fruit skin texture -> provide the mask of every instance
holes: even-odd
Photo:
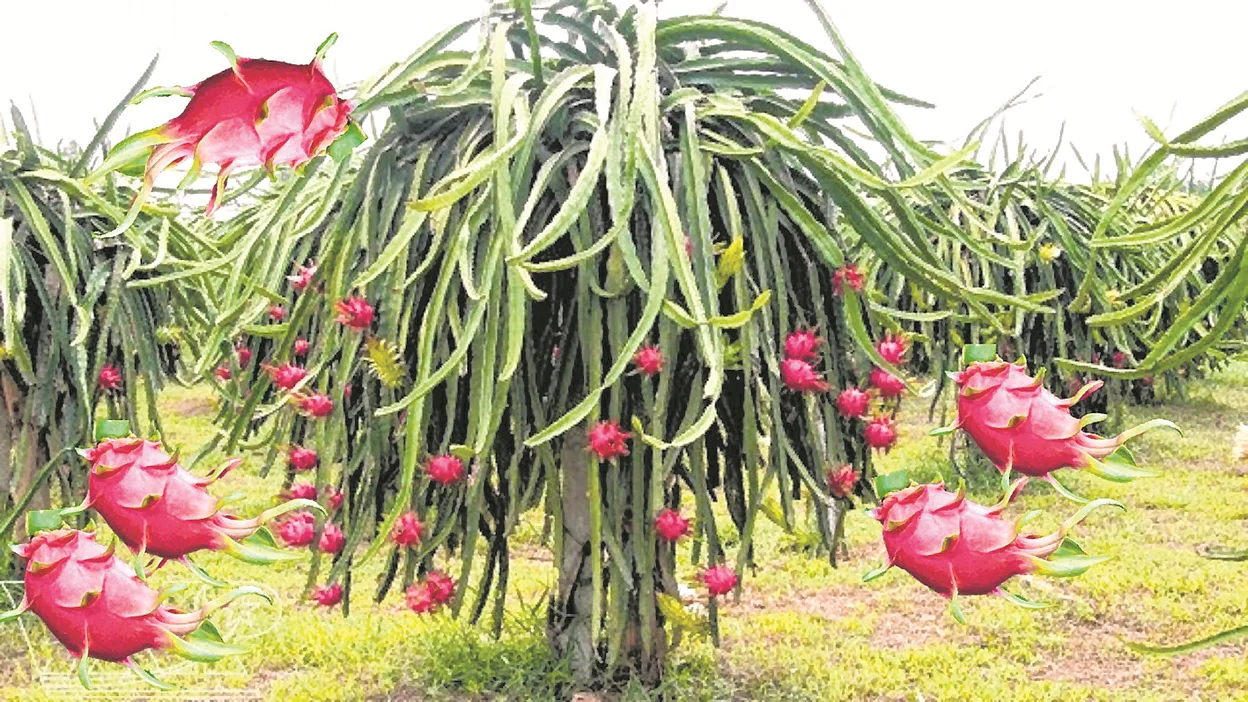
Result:
[[[818,337],[814,329],[798,329],[788,335],[785,340],[784,353],[786,359],[794,359],[811,363],[816,362],[819,357],[819,349],[824,341]]]
[[[100,388],[107,391],[115,390],[121,387],[123,380],[120,370],[116,367],[112,365],[105,365],[100,369],[97,380],[97,383]]]
[[[786,387],[797,392],[807,392],[820,393],[828,391],[830,387],[820,374],[818,374],[808,362],[802,360],[790,358],[781,362],[781,377]]]
[[[410,547],[420,542],[424,526],[414,512],[408,512],[399,516],[392,530],[391,537],[394,542],[401,547]]]
[[[655,525],[656,531],[660,538],[667,542],[674,542],[687,535],[690,529],[690,520],[682,516],[679,511],[668,508],[661,511],[655,518]]]
[[[828,472],[828,480],[829,490],[835,497],[842,498],[852,495],[855,484],[858,476],[853,466],[849,464],[842,464],[842,465]]]
[[[298,357],[302,357],[306,355],[310,349],[310,342],[303,338],[298,338],[294,341],[292,350],[294,355]]]
[[[425,582],[413,584],[406,592],[406,606],[414,612],[418,614],[423,614],[430,613],[437,607],[438,603],[434,598],[434,593],[432,588]]]
[[[29,609],[41,619],[56,638],[76,657],[88,656],[100,660],[132,664],[130,657],[145,650],[180,649],[175,639],[196,630],[209,614],[209,607],[189,614],[160,603],[161,593],[145,584],[128,564],[113,554],[113,550],[98,543],[92,533],[65,529],[38,533],[25,545],[14,547],[19,555],[28,560],[25,575],[25,596],[18,611]]]
[[[429,572],[426,576],[425,581],[435,603],[442,604],[447,602],[453,597],[455,588],[455,581],[448,575],[441,571],[434,570]]]
[[[613,421],[603,421],[592,427],[589,432],[588,443],[589,450],[593,452],[601,460],[611,460],[617,457],[630,454],[626,443],[631,434],[621,431],[619,424]]]
[[[313,484],[304,482],[305,483],[294,483],[286,492],[286,497],[294,499],[315,499],[316,495],[316,489]]]
[[[431,458],[426,466],[426,470],[431,480],[445,486],[457,481],[463,476],[464,468],[462,461],[458,457],[451,455],[439,455]]]
[[[158,175],[179,163],[191,158],[193,172],[203,165],[216,165],[220,171],[205,211],[210,217],[216,210],[229,175],[236,168],[262,165],[269,170],[281,165],[300,166],[321,153],[349,127],[350,104],[338,98],[335,89],[321,69],[319,57],[305,66],[263,59],[237,58],[234,65],[185,90],[192,97],[182,113],[161,127],[134,136],[142,143],[154,144],[144,169],[142,199],[152,188]]]
[[[715,596],[725,595],[734,589],[738,581],[738,577],[734,570],[725,564],[703,570],[699,577],[707,586],[710,595]]]
[[[647,376],[653,376],[659,373],[663,370],[664,362],[663,356],[658,348],[650,345],[645,345],[640,348],[633,357],[633,361],[639,372]]]
[[[887,398],[893,398],[901,396],[905,392],[906,388],[904,381],[892,374],[880,368],[874,368],[869,377],[871,385],[877,389],[882,397]]]
[[[836,405],[839,413],[845,418],[860,418],[866,415],[869,409],[870,395],[857,388],[848,388],[840,393],[837,398]]]
[[[374,319],[375,309],[364,298],[357,296],[352,296],[339,301],[336,306],[338,314],[337,321],[342,324],[358,331],[362,331],[368,329]]]
[[[232,540],[240,540],[256,532],[269,519],[301,506],[300,502],[289,502],[251,519],[243,519],[220,511],[216,499],[205,488],[242,462],[233,460],[214,476],[201,478],[188,472],[156,442],[134,438],[109,439],[81,453],[91,464],[88,480],[87,505],[95,509],[130,550],[145,552],[165,559],[176,560],[200,550],[230,550]]]
[[[1012,577],[1039,571],[1059,575],[1075,575],[1105,558],[1083,557],[1077,569],[1054,570],[1045,559],[1055,553],[1062,544],[1066,532],[1094,508],[1107,504],[1122,506],[1107,500],[1099,500],[1087,506],[1051,535],[1020,534],[1018,525],[1001,514],[1026,483],[1025,477],[1012,484],[1002,503],[989,507],[968,500],[963,492],[949,492],[939,483],[913,486],[888,495],[872,515],[884,525],[883,538],[889,565],[903,569],[932,590],[946,596],[1000,594],[1000,586]]]
[[[1052,472],[1063,468],[1086,469],[1111,479],[1120,480],[1148,475],[1129,466],[1109,465],[1101,461],[1115,452],[1127,439],[1158,426],[1176,427],[1166,420],[1155,420],[1126,431],[1114,438],[1106,438],[1084,431],[1083,426],[1104,416],[1090,415],[1081,420],[1071,416],[1070,408],[1083,397],[1101,387],[1101,380],[1084,385],[1071,399],[1060,399],[1045,388],[1041,378],[1029,376],[1022,365],[998,361],[974,363],[953,377],[959,388],[956,426],[965,431],[997,468],[1004,472],[1014,471],[1034,477],[1048,477]]]
[[[334,402],[327,395],[321,394],[314,394],[312,395],[301,395],[296,397],[301,411],[314,418],[322,418],[329,415],[333,412]]]
[[[871,420],[864,429],[864,439],[868,446],[880,450],[888,450],[897,442],[898,434],[891,420],[885,416],[879,416]]]

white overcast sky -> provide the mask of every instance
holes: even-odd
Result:
[[[824,4],[859,58],[877,82],[937,104],[935,111],[906,109],[902,118],[923,139],[959,141],[970,128],[1035,76],[1041,77],[1035,89],[1041,96],[1008,114],[1010,132],[1024,131],[1028,144],[1050,148],[1065,121],[1066,137],[1086,153],[1108,153],[1114,144],[1129,143],[1134,153],[1151,143],[1136,122],[1136,112],[1150,116],[1170,134],[1187,127],[1248,87],[1248,52],[1245,48],[1248,0],[825,0]],[[439,29],[480,12],[479,0],[301,0],[297,2],[266,0],[0,0],[0,101],[16,103],[28,116],[33,101],[44,143],[73,139],[85,144],[93,132],[92,120],[106,114],[158,51],[161,58],[150,85],[190,84],[223,68],[223,58],[208,46],[213,39],[229,42],[241,56],[306,61],[323,38],[335,30],[341,36],[326,64],[332,78],[341,83],[365,78],[406,55]],[[829,45],[803,0],[729,0],[727,13],[773,23],[821,47]],[[145,129],[179,113],[185,100],[161,97],[128,111],[118,128]],[[666,0],[659,5],[662,16],[708,11],[715,0]],[[1227,138],[1242,137],[1248,128],[1239,125]]]

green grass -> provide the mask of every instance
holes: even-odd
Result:
[[[728,699],[924,699],[928,700],[1063,699],[1248,699],[1248,668],[1242,643],[1175,657],[1146,657],[1128,651],[1122,640],[1172,643],[1209,634],[1248,621],[1248,572],[1243,564],[1203,559],[1196,550],[1202,546],[1244,547],[1248,500],[1248,465],[1229,465],[1229,440],[1238,424],[1248,419],[1248,364],[1240,363],[1197,385],[1182,403],[1128,409],[1118,419],[1122,424],[1168,416],[1184,427],[1186,437],[1156,431],[1134,442],[1140,464],[1163,471],[1160,477],[1121,486],[1078,474],[1064,476],[1076,493],[1117,498],[1130,507],[1125,514],[1106,509],[1092,516],[1075,532],[1089,552],[1117,556],[1077,579],[1019,578],[1013,588],[1056,606],[1039,612],[1024,611],[996,598],[965,598],[968,625],[955,623],[942,600],[899,571],[864,585],[860,576],[882,561],[878,524],[860,510],[850,515],[847,527],[850,554],[839,569],[805,555],[776,526],[761,522],[756,537],[761,563],[746,579],[742,599],[722,608],[723,647],[687,639],[671,657],[669,677],[658,692],[624,691],[622,698]],[[234,583],[263,585],[278,594],[276,606],[242,600],[215,617],[227,639],[249,645],[252,653],[210,666],[185,664],[163,655],[146,660],[156,674],[193,690],[209,687],[253,692],[258,699],[340,700],[389,695],[399,699],[553,698],[567,677],[566,668],[545,649],[541,597],[555,576],[547,553],[539,545],[540,515],[531,515],[518,533],[507,619],[501,639],[440,615],[421,617],[405,610],[397,591],[378,606],[366,600],[381,563],[373,562],[354,575],[358,594],[349,618],[311,606],[300,597],[307,566],[303,561],[260,569],[217,555],[200,559],[209,571]],[[34,618],[22,619],[34,642],[29,654],[16,625],[0,626],[0,655],[13,662],[0,672],[0,698],[46,699],[48,674],[70,675],[70,660]],[[916,402],[903,425],[903,444],[886,458],[882,471],[905,467],[921,479],[951,473],[947,448],[928,436]],[[162,397],[171,442],[193,448],[212,432],[209,397],[202,389],[171,390]],[[249,494],[236,508],[246,515],[268,506],[282,476],[258,478],[253,457],[216,490]],[[1051,527],[1076,508],[1043,484],[1031,485],[1012,513],[1043,509],[1037,528]],[[166,567],[153,580],[157,586],[182,581],[193,585],[177,602],[201,602],[208,591],[179,567]],[[111,688],[159,698],[115,667],[95,664],[96,677]],[[994,499],[995,480],[972,479],[972,493],[985,502]],[[692,583],[687,545],[679,576]]]

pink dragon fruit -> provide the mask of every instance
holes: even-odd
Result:
[[[312,281],[318,268],[315,264],[308,264],[299,268],[296,273],[287,277],[291,284],[293,289],[297,292],[302,292],[308,288]]]
[[[793,358],[789,358],[781,361],[781,378],[787,388],[796,392],[809,393],[820,393],[828,391],[830,387],[820,374],[806,361]]]
[[[657,347],[648,345],[643,345],[635,354],[632,361],[640,373],[647,376],[652,376],[656,375],[662,371],[664,364],[664,360],[660,351]]]
[[[883,359],[894,366],[901,364],[909,347],[909,343],[904,336],[892,335],[887,335],[876,344],[876,350]]]
[[[455,589],[455,581],[448,575],[441,571],[435,570],[429,572],[425,578],[425,582],[435,603],[440,604],[446,603],[453,597]]]
[[[100,370],[97,379],[97,385],[102,389],[106,391],[111,391],[119,389],[122,385],[123,379],[121,372],[116,366],[110,365],[104,365]]]
[[[301,511],[293,513],[279,523],[278,528],[278,537],[287,545],[293,547],[300,547],[309,545],[315,539],[315,529],[314,516],[308,512]]]
[[[830,493],[836,497],[841,498],[852,496],[854,487],[857,481],[857,473],[852,465],[848,464],[842,464],[842,465],[828,472],[827,479]]]
[[[279,166],[299,167],[326,150],[340,136],[347,135],[343,145],[347,151],[363,139],[362,131],[349,120],[350,104],[338,98],[336,91],[321,69],[322,55],[332,42],[333,36],[321,46],[311,64],[299,65],[263,59],[238,58],[227,45],[217,42],[213,45],[230,59],[230,67],[188,88],[153,90],[147,94],[176,94],[191,98],[182,113],[162,126],[133,135],[117,145],[100,168],[87,179],[92,181],[115,169],[130,167],[135,161],[145,158],[142,189],[117,232],[131,227],[159,174],[189,159],[191,168],[183,183],[191,183],[205,165],[215,165],[219,171],[204,213],[210,217],[218,208],[228,178],[235,169],[262,166],[271,172]],[[337,149],[330,151],[339,159],[346,153]]]
[[[314,500],[317,495],[315,485],[305,482],[293,483],[290,488],[284,493],[287,499],[297,499]]]
[[[424,526],[417,515],[413,512],[406,512],[397,519],[392,530],[391,538],[400,548],[409,548],[419,543],[422,537]]]
[[[898,438],[898,433],[891,419],[886,416],[876,416],[864,428],[863,436],[866,443],[869,447],[887,452],[895,444]]]
[[[297,357],[305,357],[310,349],[310,342],[306,339],[302,338],[298,338],[293,342],[292,352]]]
[[[339,301],[336,306],[338,314],[337,321],[343,325],[358,331],[367,330],[372,323],[375,313],[374,307],[363,298],[358,296],[352,296]]]
[[[245,346],[241,345],[237,345],[235,350],[236,358],[239,367],[244,368],[248,366],[252,358],[253,354],[251,350]]]
[[[151,554],[163,559],[185,562],[188,555],[201,550],[221,551],[250,562],[268,563],[291,556],[268,546],[263,536],[259,541],[248,538],[259,531],[264,523],[289,511],[303,507],[320,508],[311,500],[293,500],[266,511],[251,519],[242,519],[219,511],[220,501],[208,493],[206,486],[221,478],[242,461],[235,458],[214,475],[200,479],[188,472],[156,442],[134,438],[108,439],[81,453],[91,464],[86,505],[94,508],[123,542],[133,551]]]
[[[341,585],[336,583],[332,585],[319,587],[311,593],[310,598],[320,605],[326,607],[333,607],[341,602],[343,595],[343,589]]]
[[[738,577],[735,571],[727,565],[720,565],[703,570],[697,577],[706,585],[711,596],[720,596],[730,593],[737,585]]]
[[[310,395],[296,393],[292,393],[292,397],[297,401],[299,409],[303,414],[313,418],[323,418],[330,415],[333,411],[334,405],[333,400],[324,394],[318,393]]]
[[[331,484],[324,487],[324,503],[330,511],[337,510],[341,505],[343,501],[343,492]]]
[[[661,511],[655,518],[655,526],[656,532],[661,539],[667,542],[676,542],[690,531],[690,520],[682,516],[679,511],[668,508]]]
[[[319,460],[319,456],[315,450],[297,446],[292,446],[288,452],[288,462],[292,469],[297,472],[305,472],[314,468]]]
[[[342,549],[345,543],[345,536],[341,528],[337,525],[331,522],[326,522],[323,527],[321,536],[318,542],[318,547],[321,552],[333,554],[339,553]]]
[[[889,399],[898,397],[904,394],[906,390],[906,386],[904,381],[896,376],[880,368],[876,368],[872,370],[869,378],[871,385],[879,392],[881,397]]]
[[[854,292],[861,292],[864,286],[864,279],[857,266],[851,263],[847,263],[833,273],[833,289],[836,296],[843,296],[844,286],[848,285]]]
[[[253,587],[239,588],[193,612],[185,612],[162,604],[166,594],[150,588],[127,563],[114,555],[115,542],[107,548],[96,541],[94,533],[66,529],[36,533],[28,544],[13,547],[14,552],[28,561],[25,571],[25,594],[18,608],[0,616],[2,622],[29,611],[37,615],[74,657],[79,658],[79,677],[89,687],[86,658],[120,663],[135,670],[150,683],[167,687],[134,664],[133,655],[148,650],[167,650],[191,660],[210,662],[243,650],[222,643],[211,624],[199,629],[211,613],[240,596],[250,594],[269,599],[261,590]]]
[[[406,590],[406,606],[414,612],[418,614],[425,614],[433,612],[439,604],[435,598],[433,589],[427,582],[415,583]]]
[[[1037,606],[1002,590],[1001,586],[1013,576],[1036,572],[1061,576],[1074,576],[1109,557],[1088,557],[1077,544],[1065,538],[1065,534],[1093,510],[1106,505],[1123,506],[1111,500],[1098,500],[1086,505],[1051,535],[1020,534],[1020,525],[1000,515],[1025,484],[1027,478],[1021,478],[1010,487],[1001,503],[989,508],[969,500],[963,492],[953,493],[944,489],[942,484],[915,485],[888,495],[872,515],[884,525],[883,539],[888,555],[888,564],[866,575],[865,580],[875,579],[895,564],[932,590],[953,600],[953,612],[959,621],[965,621],[955,600],[958,595],[1001,594],[1024,606]]]
[[[1012,471],[1049,480],[1064,494],[1068,494],[1050,474],[1062,468],[1082,469],[1112,481],[1122,482],[1155,474],[1137,468],[1129,452],[1121,446],[1126,440],[1157,427],[1167,427],[1178,431],[1178,427],[1165,419],[1155,419],[1128,430],[1113,438],[1104,438],[1082,430],[1089,424],[1105,419],[1105,415],[1091,414],[1078,419],[1071,415],[1070,407],[1104,384],[1099,380],[1083,386],[1070,399],[1060,399],[1044,388],[1042,375],[1030,377],[1023,365],[996,361],[974,363],[964,370],[951,376],[959,387],[957,418],[953,426],[932,432],[939,435],[960,428],[966,432],[998,469],[1007,475]]]
[[[458,457],[448,454],[431,457],[426,466],[426,470],[431,480],[445,486],[460,480],[464,472],[463,462]]]
[[[270,375],[275,385],[282,390],[291,390],[303,380],[307,375],[307,370],[297,365],[287,363],[279,366],[271,366],[266,364],[264,368]]]
[[[630,434],[621,430],[619,424],[613,421],[601,421],[589,430],[588,447],[600,460],[612,460],[619,456],[629,455],[626,441],[630,438]]]
[[[846,389],[839,394],[836,400],[836,406],[841,416],[848,418],[860,418],[866,416],[869,409],[870,395],[855,387]]]
[[[232,377],[231,369],[227,366],[222,365],[215,368],[214,373],[216,378],[221,382],[228,382]]]
[[[819,337],[814,329],[798,329],[787,336],[785,341],[784,352],[785,359],[794,359],[810,363],[816,362],[819,358],[819,349],[824,341]]]
[[[268,308],[268,314],[273,321],[279,323],[285,320],[287,312],[284,306],[278,305],[273,305]]]

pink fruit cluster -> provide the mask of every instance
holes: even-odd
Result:
[[[588,448],[601,460],[606,461],[630,454],[626,443],[631,434],[622,431],[618,423],[613,421],[602,421],[595,425],[589,430],[588,439]]]
[[[781,378],[787,388],[793,391],[804,393],[821,393],[829,390],[829,385],[813,366],[819,359],[819,349],[824,342],[813,329],[799,329],[789,334],[786,338],[784,346],[784,358],[781,362],[780,369]]]
[[[428,573],[422,581],[414,584],[406,590],[406,603],[408,608],[419,614],[432,613],[453,598],[456,584],[452,578],[443,572],[434,570]]]

